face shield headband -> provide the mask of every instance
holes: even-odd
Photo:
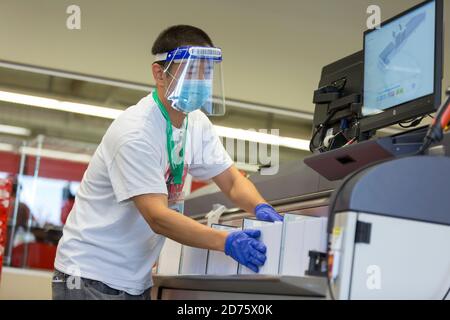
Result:
[[[166,53],[156,55],[156,62],[165,62],[164,67],[164,71],[171,79],[166,91],[165,96],[173,108],[186,114],[193,111],[200,109],[207,115],[223,115],[225,112],[225,104],[222,75],[221,71],[222,53],[220,48],[184,46],[178,48]]]

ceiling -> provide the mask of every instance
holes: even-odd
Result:
[[[227,98],[313,112],[312,93],[318,82],[321,68],[325,65],[349,54],[362,49],[362,33],[366,28],[366,8],[371,4],[380,4],[383,20],[408,8],[421,1],[415,0],[270,0],[191,0],[155,1],[141,0],[121,1],[99,0],[79,0],[75,3],[81,7],[81,30],[67,30],[66,25],[66,9],[74,1],[62,0],[0,0],[0,59],[87,74],[153,85],[150,69],[152,58],[150,50],[154,40],[159,32],[170,25],[184,23],[199,26],[208,32],[217,46],[223,47],[224,52],[225,86]],[[450,41],[446,41],[449,49]]]
[[[270,110],[289,109],[311,115],[314,111],[312,94],[318,83],[322,66],[362,49],[362,35],[367,17],[366,10],[369,4],[379,4],[382,10],[383,20],[416,4],[419,0],[283,0],[279,1],[257,0],[201,0],[160,2],[144,0],[119,1],[101,0],[79,0],[75,3],[81,7],[81,30],[67,30],[66,25],[66,9],[74,1],[58,0],[0,0],[0,60],[104,78],[136,83],[149,87],[153,84],[150,69],[152,58],[150,51],[153,41],[161,30],[173,24],[192,24],[202,28],[209,33],[216,45],[223,48],[226,98],[231,100],[269,107],[268,112],[255,112],[233,107],[228,108],[227,117],[211,119],[216,124],[237,128],[278,128],[282,136],[309,139],[311,131],[310,120],[278,115]],[[148,92],[43,74],[0,68],[0,88],[21,92],[49,96],[122,109],[134,104]],[[0,123],[27,127],[37,134],[95,144],[99,142],[111,120],[55,111],[51,111],[0,102]],[[282,160],[303,157],[308,153],[282,149]],[[450,79],[449,68],[446,67],[444,85]],[[446,6],[447,16],[450,16],[450,6]],[[450,49],[450,40],[446,42],[446,49]]]

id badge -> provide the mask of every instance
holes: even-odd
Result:
[[[184,214],[184,201],[179,201],[181,202],[177,202],[170,206],[170,210],[171,209],[179,213]]]
[[[169,200],[169,208],[179,213],[184,214],[184,199],[185,201],[184,195],[184,191],[180,191],[172,195],[174,197],[170,199]]]
[[[168,193],[168,206],[169,208],[182,214],[184,214],[184,210],[185,192],[183,191],[184,187],[184,183],[187,172],[187,168],[186,165],[184,169],[183,180],[183,184],[174,184],[174,180],[169,168],[167,168],[166,173],[166,182]]]

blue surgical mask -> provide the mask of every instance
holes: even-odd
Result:
[[[173,100],[173,107],[178,110],[187,113],[192,112],[199,109],[204,106],[207,101],[211,98],[212,94],[212,88],[211,81],[209,80],[189,79],[185,79],[181,87],[180,92],[178,97],[173,97],[169,100]]]

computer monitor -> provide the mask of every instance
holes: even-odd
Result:
[[[363,51],[360,51],[323,67],[319,85],[319,89],[314,92],[313,102],[316,104],[314,113],[313,124],[313,131],[310,146],[311,151],[318,151],[323,152],[342,147],[342,146],[355,137],[357,130],[356,122],[360,113],[362,91],[363,65]],[[327,135],[334,135],[333,142],[324,144],[324,140]]]
[[[340,92],[341,97],[345,97],[354,94],[362,95],[363,87],[362,83],[363,81],[363,69],[364,59],[363,51],[360,51],[323,67],[319,84],[319,88],[332,85],[336,83],[343,83],[343,88],[341,94]],[[327,105],[325,109],[321,105],[316,105],[313,123],[315,127],[323,123],[323,122],[327,117],[330,111]],[[339,118],[339,113],[329,121],[333,122],[335,118]]]
[[[422,116],[436,111],[441,101],[443,41],[443,0],[431,0],[422,3],[399,15],[383,23],[380,28],[366,31],[364,35],[364,87],[361,126],[361,133],[386,127],[407,120]]]

